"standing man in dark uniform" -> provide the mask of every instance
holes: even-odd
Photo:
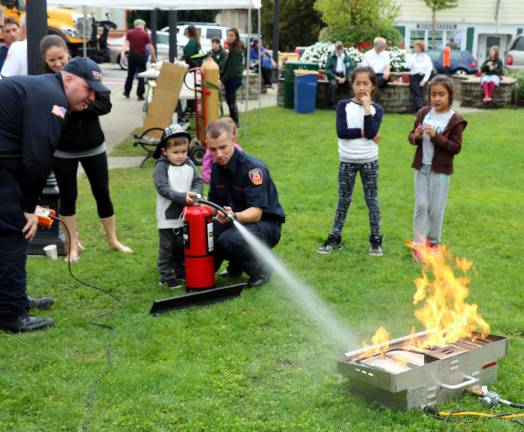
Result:
[[[241,151],[235,149],[230,125],[225,120],[217,120],[209,124],[206,131],[206,143],[215,163],[213,164],[208,199],[224,208],[228,215],[217,212],[217,221],[214,225],[215,251],[215,267],[217,271],[224,259],[229,261],[228,272],[230,276],[238,276],[245,271],[249,276],[248,285],[254,287],[268,283],[270,275],[268,270],[253,253],[243,237],[231,222],[233,218],[269,247],[273,248],[279,242],[281,233],[281,224],[285,222],[285,215],[278,199],[278,192],[267,168],[263,162]]]
[[[125,83],[124,96],[129,98],[132,87],[135,74],[143,72],[146,70],[147,58],[147,50],[149,50],[151,57],[151,61],[155,63],[155,51],[150,36],[145,30],[145,21],[137,18],[134,22],[134,29],[127,31],[126,40],[129,45],[128,70],[127,78]],[[145,87],[144,78],[138,78],[137,96],[139,101],[144,100]]]
[[[26,292],[26,272],[27,244],[37,232],[37,220],[35,209],[49,173],[53,153],[60,137],[67,112],[84,110],[95,97],[95,92],[110,92],[101,82],[101,68],[89,59],[74,58],[61,73],[36,76],[14,76],[0,81],[0,177],[0,328],[16,332],[42,329],[54,324],[51,318],[29,316],[27,310],[31,307],[41,307],[52,304],[52,299],[29,299]]]

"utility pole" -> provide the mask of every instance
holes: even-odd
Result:
[[[48,32],[47,21],[47,5],[46,0],[31,0],[27,8],[26,13],[27,43],[28,69],[29,75],[37,75],[43,73],[43,65],[42,56],[40,52],[40,42],[44,36],[46,36]]]

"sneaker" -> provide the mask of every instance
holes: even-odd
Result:
[[[381,246],[382,242],[382,236],[370,236],[369,238],[370,242],[369,255],[372,256],[383,256],[383,250]]]
[[[332,234],[330,234],[327,239],[321,247],[317,249],[317,253],[322,254],[329,254],[336,250],[336,249],[340,249],[342,245],[340,235]]]
[[[28,295],[28,308],[34,308],[38,309],[43,310],[49,309],[54,303],[54,299],[52,297],[48,297],[48,296],[36,298]]]

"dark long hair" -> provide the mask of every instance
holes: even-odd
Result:
[[[428,105],[431,106],[431,90],[434,85],[441,85],[447,90],[448,94],[449,107],[451,108],[454,98],[454,89],[452,80],[448,76],[440,74],[435,76],[429,83],[428,88]]]
[[[244,50],[244,45],[240,39],[240,37],[239,32],[237,28],[231,28],[226,31],[233,33],[235,36],[235,40],[234,42],[229,44],[229,47],[232,48],[239,48],[242,50]]]
[[[186,29],[187,34],[189,37],[193,37],[197,42],[199,45],[200,43],[200,35],[198,31],[195,26],[191,25],[189,25]]]

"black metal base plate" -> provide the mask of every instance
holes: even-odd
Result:
[[[181,309],[194,306],[202,306],[227,300],[239,296],[242,290],[248,284],[245,282],[235,284],[201,291],[194,291],[190,293],[179,296],[156,300],[151,307],[150,314],[157,315],[168,312],[174,309]]]

